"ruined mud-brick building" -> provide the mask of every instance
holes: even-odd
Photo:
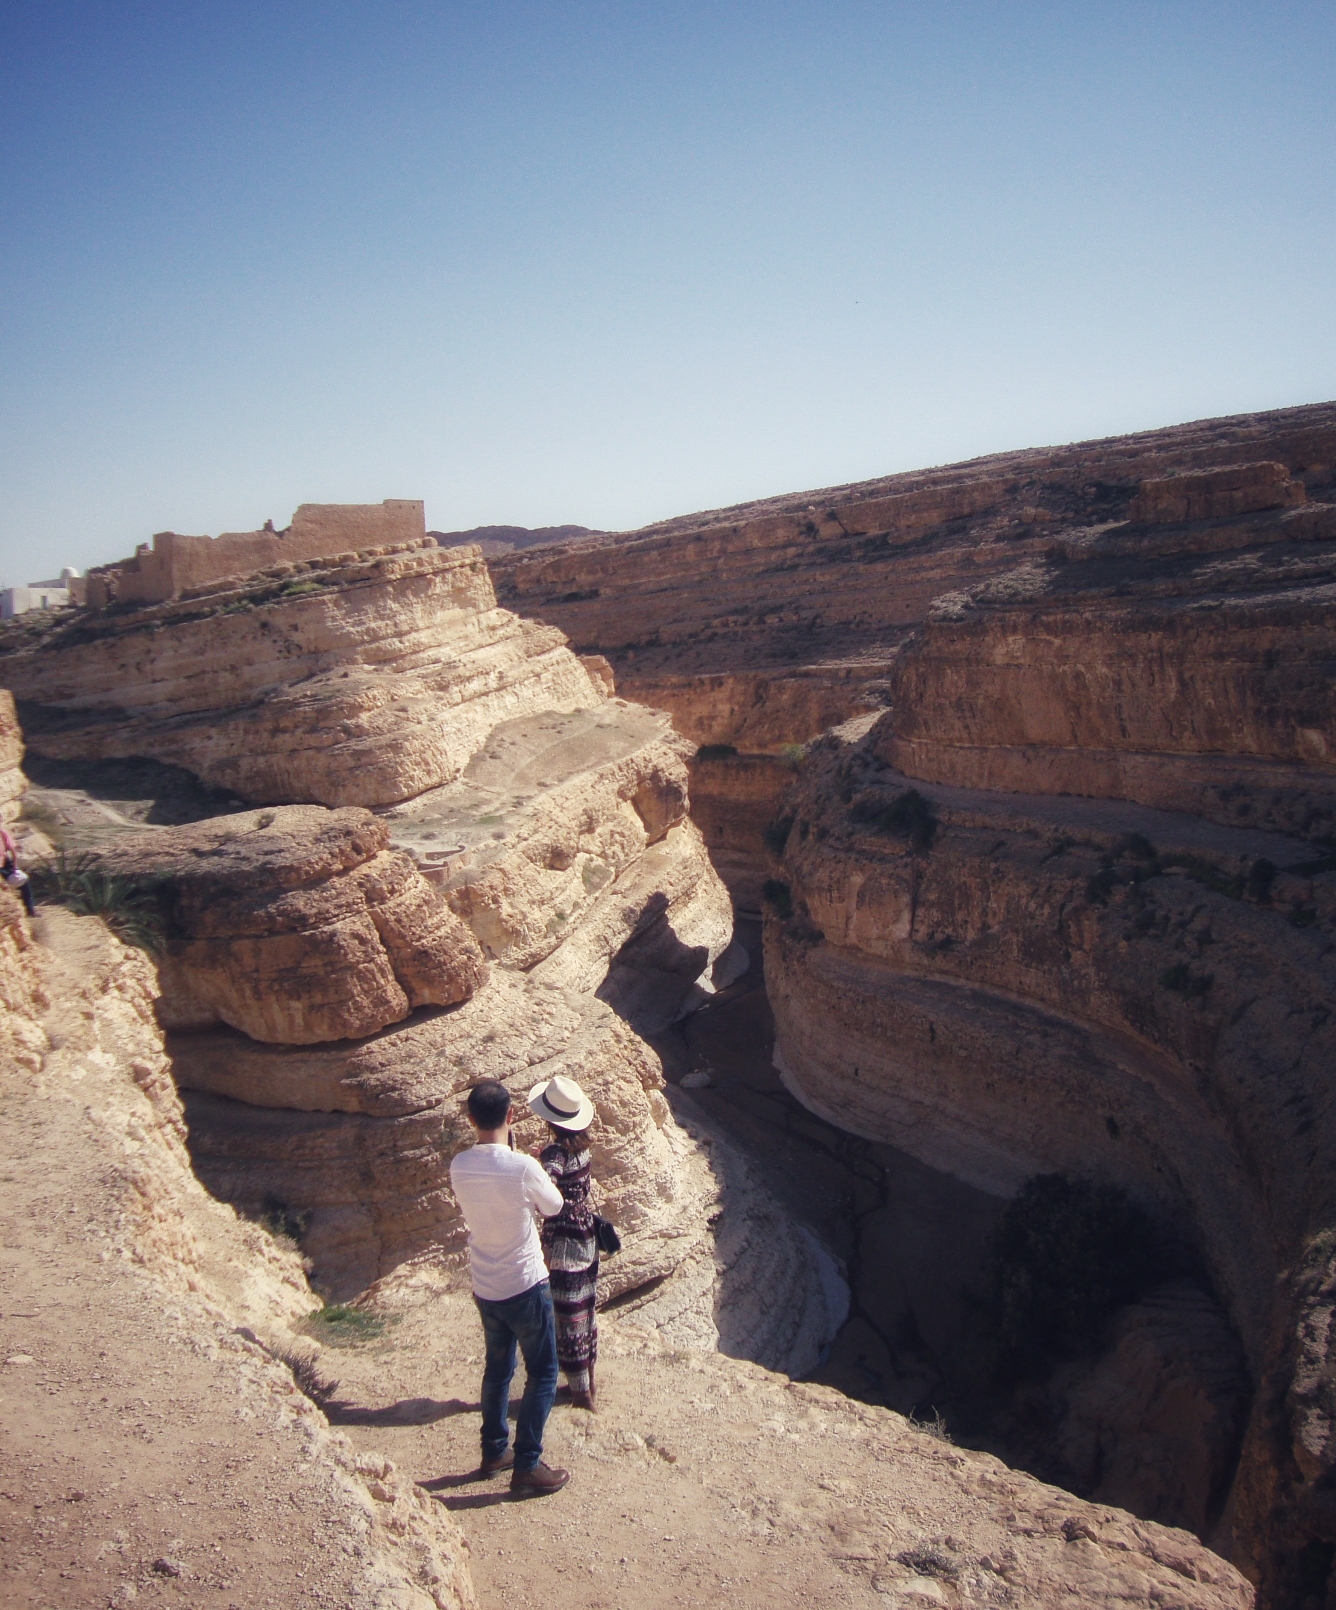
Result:
[[[423,500],[386,499],[380,505],[302,504],[285,530],[275,531],[270,523],[260,530],[209,537],[163,532],[154,535],[152,545],[140,543],[133,557],[88,572],[86,601],[90,608],[100,608],[111,602],[154,603],[170,600],[197,586],[259,570],[278,563],[337,557],[341,553],[402,543],[426,535]]]

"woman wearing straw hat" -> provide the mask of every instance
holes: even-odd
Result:
[[[594,1215],[589,1203],[591,1167],[587,1136],[594,1114],[593,1104],[573,1079],[560,1074],[535,1085],[528,1095],[529,1109],[548,1123],[554,1140],[539,1152],[539,1160],[562,1194],[564,1205],[559,1213],[544,1221],[539,1235],[548,1269],[555,1320],[558,1362],[568,1381],[574,1406],[595,1410],[594,1369],[597,1351],[596,1291],[599,1266],[599,1253]]]

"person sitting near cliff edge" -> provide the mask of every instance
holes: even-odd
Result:
[[[16,842],[4,825],[0,822],[0,876],[6,884],[19,894],[29,919],[35,916],[33,897],[29,877],[18,867],[18,851]]]
[[[547,1272],[535,1224],[535,1210],[547,1219],[561,1212],[564,1202],[560,1191],[535,1159],[514,1149],[510,1128],[513,1112],[509,1091],[498,1081],[486,1080],[470,1089],[467,1100],[468,1117],[476,1133],[475,1144],[452,1159],[451,1184],[468,1227],[472,1288],[484,1330],[485,1360],[481,1396],[481,1477],[512,1469],[511,1493],[519,1497],[557,1492],[569,1479],[568,1471],[541,1462],[543,1430],[555,1396],[558,1372],[554,1313]],[[509,1449],[508,1404],[518,1342],[528,1375],[518,1417],[514,1449]]]

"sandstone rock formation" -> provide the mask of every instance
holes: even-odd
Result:
[[[299,806],[224,816],[189,826],[124,836],[103,850],[99,860],[108,873],[162,888],[172,940],[161,964],[160,1020],[169,1028],[194,1029],[225,1023],[257,1040],[296,1044],[364,1037],[426,1005],[449,1006],[472,995],[486,975],[482,953],[470,932],[404,854],[390,852],[387,827],[366,810]]]
[[[1225,419],[1060,448],[1001,454],[967,463],[684,517],[645,529],[503,556],[491,562],[500,601],[562,627],[578,650],[607,655],[623,696],[671,710],[679,730],[699,745],[730,745],[744,757],[771,755],[888,701],[890,666],[935,599],[1044,559],[1064,536],[1127,520],[1205,519],[1260,510],[1284,510],[1303,497],[1329,501],[1336,472],[1336,404]],[[758,775],[716,764],[692,780],[696,819],[729,823],[756,810]],[[747,908],[771,868],[758,834],[734,828],[726,849],[728,886]]]
[[[22,770],[23,740],[12,695],[8,690],[0,689],[0,821],[9,824],[17,820],[21,807],[21,801],[27,782]]]
[[[353,1610],[466,1610],[483,1598],[510,1598],[520,1586],[554,1601],[569,1578],[569,1528],[579,1528],[595,1593],[613,1576],[622,1602],[665,1608],[688,1585],[710,1598],[745,1578],[762,1598],[859,1596],[911,1610],[928,1603],[1155,1606],[1248,1610],[1249,1586],[1193,1538],[1057,1492],[982,1455],[951,1448],[888,1414],[644,1328],[642,1314],[604,1317],[599,1417],[559,1407],[547,1428],[553,1456],[575,1467],[571,1488],[550,1508],[496,1504],[500,1484],[461,1493],[468,1541],[435,1494],[452,1495],[477,1461],[476,1383],[477,1313],[434,1269],[405,1270],[364,1313],[372,1340],[338,1353],[299,1342],[327,1383],[340,1376],[327,1416],[301,1393],[275,1351],[294,1342],[290,1323],[313,1304],[294,1254],[208,1197],[185,1166],[180,1117],[153,1013],[150,965],[108,938],[97,921],[44,912],[45,948],[29,956],[51,999],[38,1069],[1,1068],[8,1301],[0,1318],[10,1482],[1,1497],[10,1584],[35,1600],[128,1603],[171,1587],[228,1602],[274,1601],[307,1610],[331,1598]],[[158,1493],[181,1494],[164,1529]]]
[[[197,1170],[217,1195],[258,1209],[270,1198],[308,1219],[302,1241],[322,1281],[341,1298],[356,1294],[406,1260],[435,1249],[461,1269],[465,1234],[448,1181],[449,1160],[471,1137],[463,1104],[468,1088],[481,1077],[501,1077],[521,1102],[532,1084],[559,1071],[577,1078],[594,1098],[600,1118],[593,1145],[594,1169],[610,1217],[624,1230],[625,1252],[607,1265],[608,1294],[669,1274],[705,1230],[706,1202],[684,1164],[685,1144],[670,1121],[656,1061],[629,1027],[594,997],[497,968],[484,988],[457,1009],[417,1014],[404,1024],[363,1040],[316,1048],[266,1046],[222,1032],[172,1038],[175,1077],[185,1091]],[[536,1145],[543,1137],[538,1121],[521,1116],[516,1144]]]
[[[1054,1169],[1118,1179],[1188,1242],[1243,1342],[1255,1391],[1241,1455],[1230,1446],[1232,1412],[1185,1320],[1173,1366],[1201,1433],[1190,1458],[1138,1381],[1142,1350],[1168,1347],[1165,1310],[1129,1333],[1072,1393],[1061,1436],[1089,1485],[1096,1455],[1153,1511],[1222,1527],[1217,1534],[1280,1605],[1325,1571],[1336,1533],[1326,1516],[1328,1233],[1332,1152],[1319,1069],[1329,1065],[1331,849],[1336,822],[1336,405],[1319,405],[992,459],[671,521],[647,530],[498,557],[492,566],[501,600],[564,627],[579,649],[608,657],[621,694],[664,706],[701,749],[692,763],[693,816],[743,910],[775,880],[765,959],[789,1086],[824,1116],[1005,1196],[1030,1173]],[[795,747],[854,715],[875,727],[804,758]],[[1116,1397],[1131,1418],[1100,1420]]]
[[[1336,704],[1331,697],[1336,650],[1336,502],[1182,528],[1124,526],[1065,536],[1052,558],[937,602],[913,645],[898,658],[887,681],[895,717],[883,725],[879,754],[916,777],[994,788],[1124,798],[1232,824],[1267,825],[1313,839],[1332,834],[1336,801]]]
[[[342,689],[362,673],[357,654],[388,631],[397,585],[417,587],[419,639],[440,646],[429,689],[408,660],[364,675],[386,689],[372,763],[399,776],[422,720],[449,734],[453,760],[379,817],[363,809],[292,805],[218,815],[177,826],[134,826],[206,808],[201,790],[187,800],[166,767],[46,759],[42,803],[115,875],[158,892],[169,935],[160,968],[159,1017],[172,1031],[173,1072],[187,1099],[193,1158],[202,1178],[226,1199],[297,1226],[323,1290],[352,1297],[415,1258],[462,1269],[463,1231],[447,1181],[450,1156],[470,1139],[462,1098],[479,1076],[502,1076],[521,1099],[538,1077],[573,1072],[599,1103],[594,1171],[625,1248],[605,1269],[605,1298],[681,1275],[664,1310],[737,1349],[795,1369],[810,1367],[839,1322],[840,1277],[818,1245],[800,1237],[781,1263],[794,1292],[783,1313],[737,1284],[746,1257],[715,1253],[722,1184],[671,1120],[657,1060],[634,1030],[659,1028],[713,987],[730,961],[731,905],[688,815],[688,755],[665,716],[616,700],[548,629],[542,675],[510,667],[509,720],[484,688],[469,707],[459,696],[482,679],[472,655],[480,635],[513,651],[525,628],[494,609],[477,556],[411,549],[330,571],[344,636],[328,643],[319,675],[302,659],[298,693],[318,706],[311,683]],[[163,690],[203,643],[199,593],[173,608],[88,617],[88,652],[107,652],[107,632],[139,641],[141,682]],[[169,728],[178,760],[207,740],[202,716],[189,722],[118,720],[104,711],[97,726],[103,753],[150,752]],[[264,633],[285,640],[307,620],[308,593],[260,598]],[[761,1189],[742,1182],[726,1194],[744,1248],[744,1223],[787,1224]],[[263,723],[275,700],[261,697],[245,715],[277,747],[289,735]],[[127,799],[137,786],[168,791],[164,803]],[[224,638],[246,610],[211,616]],[[47,671],[81,650],[51,647]],[[320,765],[350,764],[337,741]],[[76,716],[54,749],[71,750]],[[520,1133],[535,1144],[539,1127],[526,1118]],[[712,1315],[723,1300],[733,1311],[721,1326]],[[192,761],[216,785],[227,774]]]
[[[42,993],[24,1004],[6,987],[0,1033],[37,1051],[23,1063],[0,1058],[5,1172],[0,1182],[0,1212],[6,1227],[6,1300],[0,1322],[9,1490],[0,1496],[6,1537],[6,1592],[37,1602],[126,1604],[170,1582],[195,1597],[314,1605],[307,1583],[317,1565],[321,1590],[360,1610],[392,1603],[416,1610],[470,1610],[475,1603],[464,1539],[450,1516],[372,1450],[356,1450],[299,1391],[276,1351],[302,1346],[293,1330],[317,1305],[295,1253],[208,1196],[189,1169],[182,1116],[153,1012],[154,972],[145,957],[118,944],[98,921],[47,908],[38,920],[43,942],[24,951],[24,970],[40,977]],[[177,1492],[168,1529],[152,1494]]]
[[[804,765],[783,857],[787,893],[767,927],[766,966],[787,1083],[817,1111],[1004,1195],[1034,1172],[1090,1174],[1120,1183],[1190,1245],[1239,1333],[1257,1391],[1217,1539],[1263,1583],[1265,1603],[1288,1603],[1330,1530],[1320,1494],[1330,1469],[1320,1396],[1308,1385],[1326,1366],[1298,1362],[1307,1347],[1324,1360],[1330,1298],[1321,1239],[1336,1220],[1336,1142],[1324,1089],[1334,1053],[1336,868],[1330,853],[1336,786],[1331,721],[1336,612],[1336,510],[1314,504],[1184,523],[1131,524],[1065,536],[1047,559],[939,601],[888,675],[891,709],[857,746],[823,740]]]
[[[48,1042],[37,1024],[49,1002],[34,953],[31,930],[18,897],[0,886],[0,1063],[33,1072],[40,1064]]]
[[[250,802],[380,806],[407,799],[455,778],[498,722],[527,712],[595,707],[604,696],[557,632],[497,609],[486,568],[475,549],[442,550],[425,537],[420,544],[272,568],[237,582],[222,581],[154,606],[84,611],[36,640],[18,636],[3,672],[19,703],[30,750],[55,760],[145,757],[184,767],[209,785],[230,790]]]
[[[875,683],[934,598],[1044,556],[1056,531],[1130,518],[1134,498],[1152,497],[1160,514],[1169,507],[1154,487],[1173,475],[1183,497],[1195,486],[1193,510],[1173,517],[1196,519],[1284,506],[1317,494],[1336,477],[1336,404],[1210,421],[1070,446],[994,455],[970,462],[681,517],[635,532],[602,536],[499,558],[491,565],[501,601],[562,627],[579,651],[607,654],[624,696],[661,704],[676,690],[678,727],[698,743],[731,743],[744,752],[761,752],[806,739],[885,696]]]

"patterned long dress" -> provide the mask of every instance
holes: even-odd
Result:
[[[589,1204],[590,1154],[586,1148],[570,1155],[562,1145],[555,1142],[542,1150],[540,1161],[561,1192],[565,1203],[560,1213],[544,1221],[541,1230],[542,1249],[548,1267],[555,1319],[558,1361],[574,1393],[587,1393],[590,1388],[590,1370],[597,1357],[597,1326],[595,1304],[599,1260],[593,1213]]]

